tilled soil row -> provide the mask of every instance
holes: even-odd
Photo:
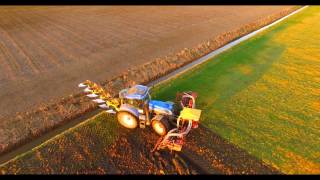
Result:
[[[43,104],[33,108],[30,111],[18,113],[12,117],[8,117],[0,120],[0,155],[5,153],[22,144],[40,136],[46,132],[65,123],[83,115],[84,114],[97,108],[95,104],[85,97],[83,93],[75,93],[75,94],[47,104]],[[126,71],[122,75],[115,77],[109,81],[101,83],[107,91],[114,95],[116,95],[120,89],[127,87],[134,84],[145,84],[171,72],[184,65],[189,63],[230,42],[240,37],[264,26],[296,10],[299,7],[294,7],[261,19],[254,23],[247,24],[242,27],[223,34],[215,38],[202,43],[196,47],[191,49],[184,49],[176,54],[169,55],[163,58],[158,58],[150,62]]]

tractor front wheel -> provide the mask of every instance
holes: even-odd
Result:
[[[119,111],[117,114],[117,118],[119,123],[123,126],[129,129],[135,129],[138,125],[138,118],[131,113],[126,111]]]
[[[153,129],[158,135],[163,136],[167,134],[170,129],[170,126],[167,118],[162,118],[159,120],[152,120],[151,125]]]

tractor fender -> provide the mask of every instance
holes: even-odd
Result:
[[[120,107],[119,111],[125,111],[129,112],[133,115],[137,117],[139,120],[139,114],[138,109],[132,106],[133,105],[126,104],[122,104]]]

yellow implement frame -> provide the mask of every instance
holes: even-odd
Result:
[[[201,114],[201,110],[198,109],[188,108],[185,107],[180,113],[179,119],[180,118],[187,120],[199,121],[200,119]]]

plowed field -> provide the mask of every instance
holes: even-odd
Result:
[[[0,94],[0,118],[16,112],[29,110],[35,105],[41,103],[73,93],[76,89],[77,83],[89,78],[98,82],[119,74],[129,68],[178,51],[184,48],[193,47],[205,40],[236,28],[287,8],[287,6],[199,6],[174,7],[166,6],[161,7],[107,6],[91,6],[87,7],[81,6],[62,6],[12,7],[1,6],[0,11]]]

